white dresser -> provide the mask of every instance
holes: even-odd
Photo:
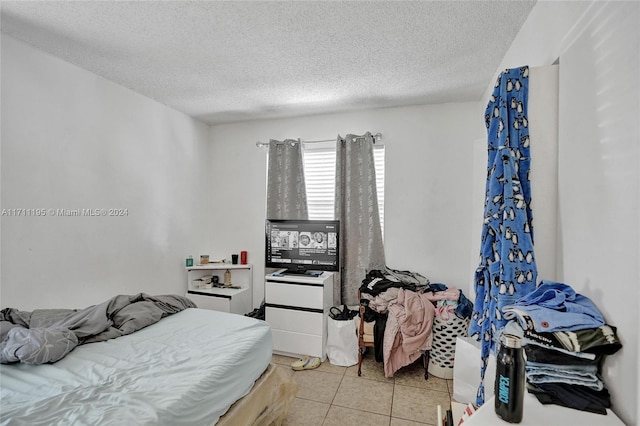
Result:
[[[324,361],[326,357],[327,322],[326,318],[333,302],[333,286],[334,274],[330,272],[324,272],[318,277],[303,275],[282,275],[282,270],[265,276],[265,318],[272,328],[274,353],[293,356],[308,355],[318,357]]]

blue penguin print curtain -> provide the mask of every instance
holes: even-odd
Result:
[[[486,110],[485,119],[488,132],[488,167],[484,211],[484,221],[481,239],[480,264],[475,273],[475,290],[476,296],[469,334],[481,343],[481,374],[476,403],[481,406],[484,402],[484,377],[490,352],[495,349],[494,339],[505,324],[501,309],[522,296],[534,290],[537,273],[533,249],[533,234],[529,176],[530,164],[530,146],[527,116],[528,78],[529,68],[525,67],[508,69],[500,74]]]

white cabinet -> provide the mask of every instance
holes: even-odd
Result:
[[[190,299],[200,308],[233,313],[242,315],[252,310],[252,284],[253,280],[252,265],[246,264],[225,264],[211,263],[213,264],[198,265],[186,267],[187,273],[187,289],[186,296]],[[201,277],[213,275],[218,277],[219,283],[224,283],[224,275],[228,269],[231,274],[231,278],[232,286],[241,288],[225,288],[221,287],[207,288],[199,288],[194,286],[193,282]]]
[[[319,357],[324,361],[326,357],[326,318],[333,302],[333,292],[334,274],[330,272],[324,272],[318,277],[303,275],[282,275],[282,270],[265,276],[265,318],[272,328],[273,344],[274,353],[297,356],[308,355]]]

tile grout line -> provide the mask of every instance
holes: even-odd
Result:
[[[323,426],[326,421],[330,412],[332,407],[333,407],[336,396],[337,395],[341,385],[342,385],[346,371],[346,368],[343,372],[342,377],[339,384],[338,385],[331,401],[329,405],[329,407],[323,419],[322,424]]]

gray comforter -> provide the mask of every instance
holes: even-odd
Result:
[[[80,344],[102,341],[129,334],[154,323],[167,316],[187,308],[197,307],[190,299],[177,295],[169,295],[151,296],[142,293],[135,295],[122,295],[116,296],[100,304],[79,310],[65,309],[41,309],[30,312],[22,311],[12,308],[7,308],[0,311],[0,363],[22,362],[28,364],[39,364],[56,362]]]

